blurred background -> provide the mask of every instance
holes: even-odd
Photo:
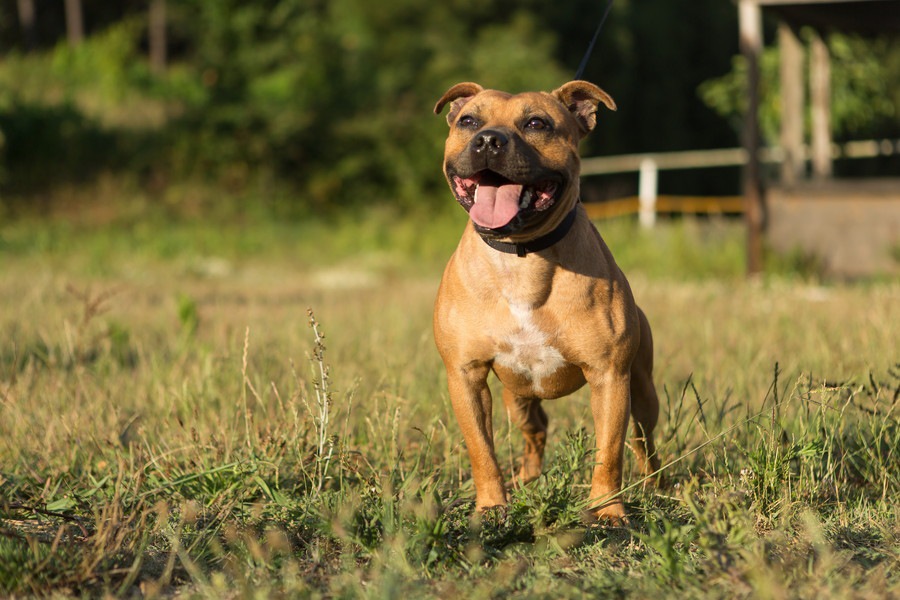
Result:
[[[0,0],[0,216],[5,220],[62,216],[107,222],[151,214],[165,218],[308,220],[365,208],[407,215],[416,211],[453,210],[439,166],[446,124],[430,113],[435,100],[453,83],[469,79],[505,91],[549,90],[572,78],[606,5],[596,0],[496,0],[492,1],[352,0]],[[602,113],[598,129],[584,142],[583,157],[595,157],[738,148],[747,105],[747,62],[739,50],[737,5],[729,0],[617,0],[583,76],[604,88],[617,100],[619,111]],[[815,32],[801,20],[791,24],[802,48],[824,39],[830,60],[830,141],[872,140],[883,145],[867,156],[834,162],[833,177],[882,177],[900,172],[894,141],[900,136],[900,45],[895,31],[842,32],[840,19]],[[584,200],[596,203],[627,199],[596,217],[636,213],[638,194],[713,198],[696,206],[676,203],[659,208],[677,216],[686,213],[739,215],[742,159],[654,171],[651,190],[642,190],[634,158],[622,168],[602,162],[584,182]],[[784,14],[763,12],[759,116],[762,147],[777,148],[782,124],[779,32]],[[766,164],[764,178],[779,183],[778,164]],[[876,2],[888,22],[897,2]]]

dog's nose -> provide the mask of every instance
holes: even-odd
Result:
[[[477,133],[473,143],[475,152],[480,153],[487,151],[493,154],[497,154],[504,150],[509,141],[508,137],[500,131],[494,130],[484,130]]]

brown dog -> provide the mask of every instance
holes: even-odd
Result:
[[[579,202],[579,141],[594,128],[600,102],[615,111],[614,100],[596,85],[573,80],[551,93],[508,94],[465,82],[450,87],[433,109],[438,115],[449,102],[450,133],[445,146],[444,173],[459,203],[469,212],[470,220],[443,276],[434,311],[434,336],[447,371],[451,401],[470,455],[478,510],[507,503],[506,490],[493,445],[492,398],[486,379],[492,369],[503,385],[503,400],[513,421],[521,428],[525,438],[524,458],[515,482],[524,483],[540,477],[548,420],[540,401],[570,394],[588,382],[598,445],[590,495],[593,517],[619,523],[626,518],[621,496],[624,444],[630,414],[634,417],[634,449],[643,473],[649,475],[659,468],[652,436],[658,417],[658,400],[652,380],[652,339],[647,319],[635,303],[629,284]]]

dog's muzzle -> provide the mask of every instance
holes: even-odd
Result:
[[[551,208],[555,203],[561,182],[555,179],[547,179],[528,184],[517,183],[494,171],[486,169],[467,177],[454,174],[450,175],[451,186],[458,202],[467,211],[476,226],[483,229],[497,231],[511,228],[516,231],[541,217],[541,213]]]

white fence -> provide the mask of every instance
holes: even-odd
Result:
[[[581,176],[635,172],[639,172],[639,221],[645,227],[652,227],[656,219],[658,192],[658,171],[733,166],[743,166],[747,161],[746,149],[740,148],[720,149],[657,153],[648,153],[586,158],[582,160]],[[900,154],[900,140],[885,140],[856,141],[832,145],[832,159],[867,158]],[[767,163],[780,163],[784,154],[778,147],[760,149],[760,159]],[[810,153],[808,145],[804,149],[803,160],[809,160]]]

